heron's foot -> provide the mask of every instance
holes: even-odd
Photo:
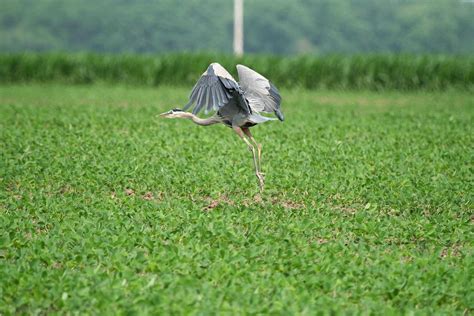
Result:
[[[265,180],[264,175],[263,173],[257,171],[256,174],[257,177],[259,181],[259,186],[261,191],[263,191],[264,185]]]

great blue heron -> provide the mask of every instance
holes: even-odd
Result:
[[[171,118],[183,118],[192,120],[196,124],[204,126],[220,123],[232,128],[247,145],[252,153],[256,176],[259,181],[260,190],[264,185],[264,176],[261,170],[261,144],[257,143],[248,128],[264,122],[277,119],[260,115],[259,112],[274,113],[281,122],[285,118],[280,110],[281,98],[279,91],[269,80],[253,70],[243,65],[236,65],[240,81],[238,83],[219,63],[212,63],[202,75],[192,90],[188,102],[182,110],[174,109],[161,114],[162,117]],[[207,115],[210,110],[217,112],[212,116],[204,119],[196,116],[203,109]],[[194,105],[192,113],[183,111]]]

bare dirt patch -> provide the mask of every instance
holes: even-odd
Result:
[[[235,205],[234,201],[231,200],[227,195],[223,194],[216,199],[211,199],[213,198],[209,197],[206,198],[207,204],[202,210],[208,212],[206,211],[210,211],[214,209],[220,205],[223,204],[231,205]]]
[[[129,188],[128,188],[126,189],[125,190],[125,194],[128,196],[133,196],[135,195],[135,191],[133,189]]]

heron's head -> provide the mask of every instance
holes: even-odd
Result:
[[[179,109],[172,109],[172,110],[165,112],[159,115],[162,117],[169,118],[177,118],[182,117],[182,114],[185,113],[183,110]]]

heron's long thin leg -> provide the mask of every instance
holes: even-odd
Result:
[[[259,181],[259,185],[261,190],[263,190],[264,182],[263,176],[261,174],[258,167],[257,159],[256,155],[255,148],[245,137],[244,134],[243,129],[237,126],[232,127],[234,130],[239,136],[248,146],[253,155],[254,166],[255,168],[255,173]]]
[[[242,128],[243,131],[248,138],[254,143],[257,148],[258,158],[258,168],[260,173],[262,174],[261,158],[262,146],[261,144],[257,143],[252,134],[251,133],[249,128]]]

